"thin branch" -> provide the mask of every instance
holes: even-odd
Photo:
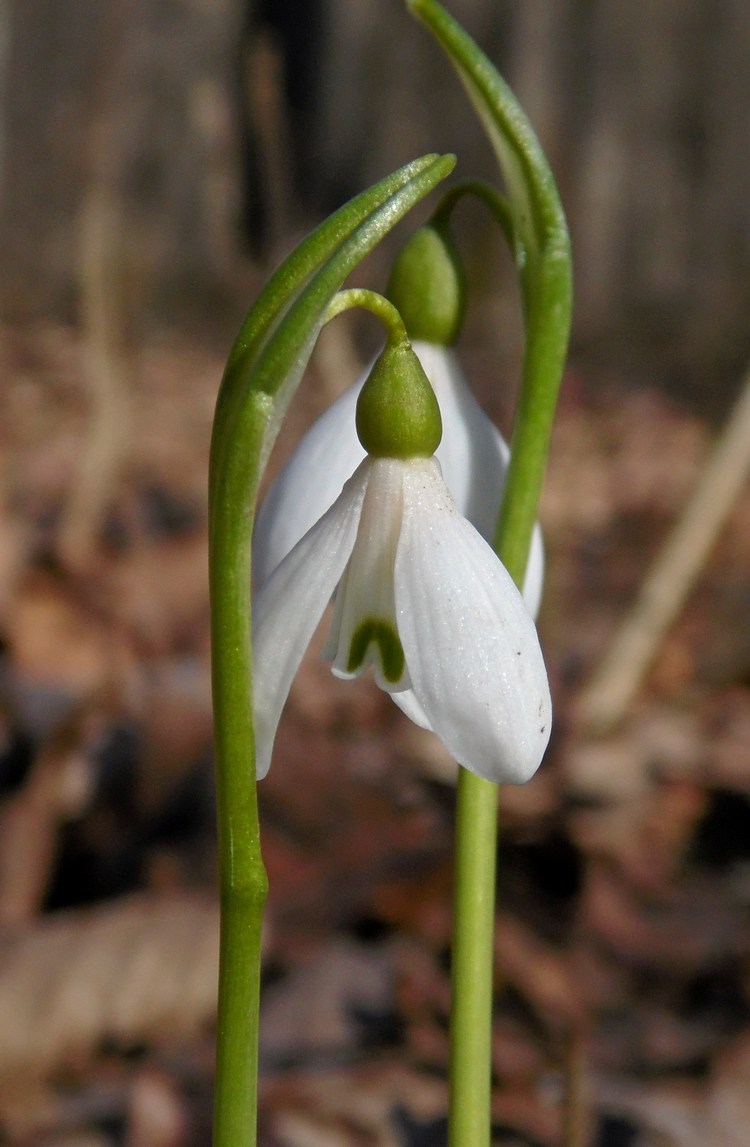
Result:
[[[94,170],[82,204],[79,277],[85,379],[91,402],[90,422],[82,448],[82,456],[66,505],[60,531],[59,547],[65,564],[74,569],[85,568],[93,554],[104,518],[111,504],[129,444],[130,410],[124,347],[122,283],[122,268],[120,264],[121,226],[114,182],[110,177],[108,158],[99,158],[94,163]],[[97,154],[97,141],[105,138],[107,124],[103,117],[92,129],[93,152]]]
[[[615,726],[623,717],[635,697],[667,631],[679,614],[701,571],[750,473],[750,374],[749,370],[743,382],[739,399],[694,491],[673,531],[643,582],[638,598],[624,620],[607,653],[579,700],[579,716],[584,726],[594,731],[605,731]]]

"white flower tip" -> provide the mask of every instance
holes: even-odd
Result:
[[[540,764],[550,736],[551,702],[546,671],[534,623],[521,596],[501,562],[473,527],[457,513],[438,474],[431,474],[426,468],[412,479],[412,496],[407,498],[395,572],[396,596],[399,609],[399,628],[414,695],[425,720],[462,766],[494,783],[523,783],[531,778]]]
[[[255,761],[256,769],[256,779],[259,781],[265,778],[270,768],[271,756],[271,752],[267,749],[265,745],[260,745],[256,739],[256,757]]]
[[[531,780],[540,767],[550,739],[552,718],[550,695],[548,689],[535,704],[523,701],[495,743],[493,751],[475,754],[469,759],[463,759],[460,753],[456,755],[459,764],[480,777],[497,784],[524,784]]]

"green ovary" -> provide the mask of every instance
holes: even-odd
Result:
[[[403,674],[405,665],[405,658],[403,648],[397,632],[389,622],[381,619],[371,618],[362,622],[355,631],[351,641],[347,666],[347,672],[354,673],[364,664],[369,645],[373,643],[379,647],[381,664],[384,677],[390,683],[394,684],[399,681]]]

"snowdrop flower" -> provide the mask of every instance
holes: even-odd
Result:
[[[254,574],[256,586],[260,588],[285,555],[334,502],[346,482],[366,456],[355,431],[355,413],[357,400],[367,377],[366,372],[337,399],[310,428],[267,493],[256,520],[254,548]],[[453,349],[448,347],[413,339],[412,345],[437,395],[443,423],[444,434],[436,453],[447,485],[460,511],[489,542],[495,530],[509,458],[509,449],[502,436],[478,404],[464,378]],[[529,612],[536,617],[541,600],[544,565],[541,531],[535,527],[523,592]]]
[[[410,345],[387,345],[363,387],[357,409],[357,428],[367,453],[332,504],[265,576],[253,606],[254,702],[258,777],[267,773],[279,718],[300,661],[331,597],[335,594],[333,618],[325,652],[337,677],[354,678],[371,666],[377,682],[416,723],[433,730],[460,764],[488,780],[521,783],[537,770],[550,734],[551,704],[546,673],[533,620],[510,576],[485,540],[460,512],[443,478],[440,463],[433,455],[442,433],[436,399]],[[321,469],[306,471],[308,487],[325,475],[325,458]]]
[[[398,256],[387,290],[404,319],[414,349],[435,391],[442,416],[443,436],[436,452],[446,483],[460,511],[490,543],[496,527],[510,452],[502,436],[480,407],[467,384],[451,346],[461,328],[464,306],[463,276],[453,243],[444,228],[428,224],[416,230]],[[368,374],[368,370],[323,413],[308,431],[270,489],[256,519],[254,554],[255,587],[261,587],[281,560],[334,502],[344,486],[366,455],[354,428],[357,401]],[[544,566],[541,531],[535,527],[524,586],[524,597],[530,613],[536,617],[541,600]]]

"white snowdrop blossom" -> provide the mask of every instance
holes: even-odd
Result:
[[[367,370],[324,413],[309,430],[270,489],[256,519],[254,550],[254,577],[256,587],[260,589],[283,558],[334,502],[346,481],[366,456],[355,431],[355,412],[358,396],[368,375]],[[414,339],[412,344],[435,391],[443,422],[443,438],[436,452],[447,485],[460,511],[489,542],[495,530],[510,451],[502,436],[477,403],[450,348]],[[544,565],[541,531],[538,526],[534,530],[523,593],[529,613],[536,617],[541,599]]]
[[[258,777],[266,775],[279,718],[301,658],[332,596],[336,594],[332,622],[325,652],[337,677],[354,678],[371,666],[378,685],[417,723],[433,731],[461,765],[492,782],[526,782],[538,768],[550,735],[551,703],[547,677],[534,623],[519,591],[492,549],[457,508],[435,457],[365,457],[331,505],[265,577],[253,606],[254,704]],[[309,470],[307,483],[318,482],[318,470]]]

